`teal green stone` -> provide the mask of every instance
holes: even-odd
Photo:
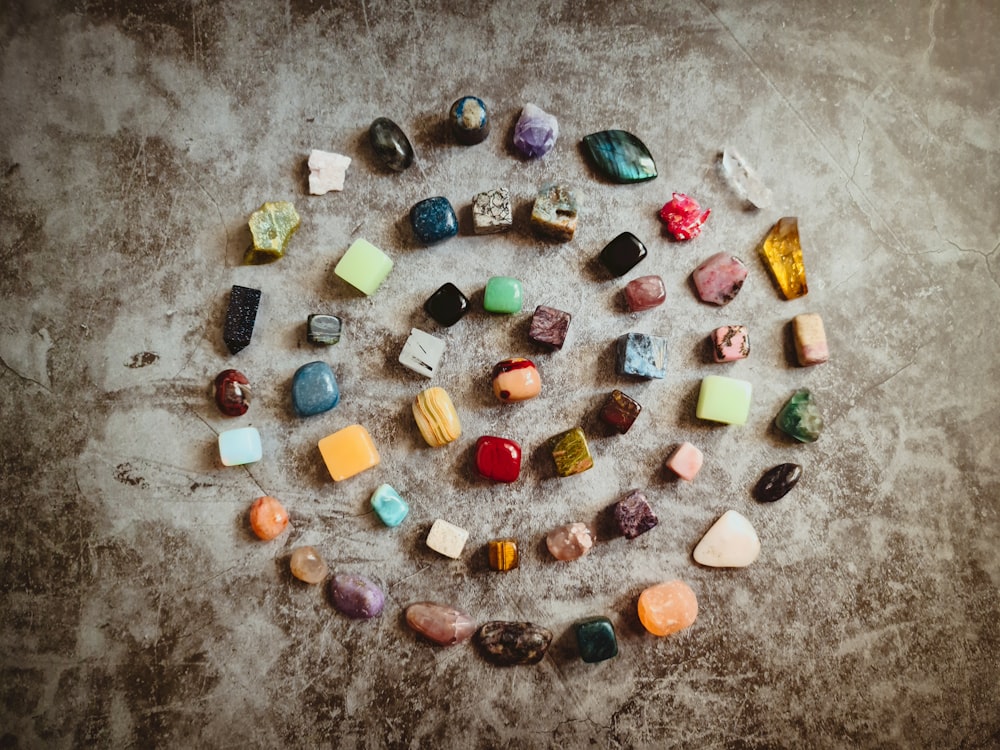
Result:
[[[809,389],[802,388],[797,390],[780,410],[775,420],[776,426],[783,432],[801,442],[811,443],[817,440],[823,428],[824,423],[818,407]]]
[[[574,626],[579,653],[582,660],[587,663],[595,663],[612,658],[618,654],[618,647],[614,627],[608,618],[601,616],[578,621]]]
[[[648,181],[658,176],[653,157],[643,142],[627,131],[619,130],[607,130],[588,135],[583,138],[584,147],[595,167],[601,174],[611,181],[624,184]]]
[[[382,484],[375,491],[371,497],[371,504],[376,514],[386,526],[393,527],[399,526],[409,513],[409,506],[399,493],[391,485]]]

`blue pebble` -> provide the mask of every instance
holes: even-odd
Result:
[[[327,411],[333,408],[339,403],[340,393],[334,373],[328,364],[320,361],[315,361],[302,366],[295,373],[292,383],[292,399],[294,408],[297,414],[303,417],[316,415]]]
[[[438,243],[455,236],[458,232],[458,221],[455,211],[447,198],[439,196],[425,199],[414,205],[410,212],[410,220],[413,231],[418,241],[426,245]]]
[[[666,377],[667,343],[666,339],[662,337],[638,333],[629,333],[620,337],[617,342],[616,370],[619,374],[649,379],[662,379]]]
[[[409,513],[409,506],[394,488],[387,484],[383,484],[376,489],[371,498],[371,504],[376,513],[385,525],[391,527],[397,527]]]

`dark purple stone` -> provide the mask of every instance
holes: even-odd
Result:
[[[658,525],[658,519],[644,494],[638,490],[632,490],[614,506],[614,515],[620,531],[627,539],[633,539]]]
[[[557,350],[561,349],[564,343],[572,317],[569,313],[539,304],[533,315],[529,332],[529,339]]]
[[[785,463],[773,467],[766,472],[757,483],[754,492],[755,498],[760,502],[773,502],[782,498],[797,484],[801,477],[802,469],[801,465],[790,463]]]
[[[331,577],[329,584],[330,597],[335,608],[347,616],[356,619],[368,619],[378,616],[382,611],[384,604],[384,594],[374,583],[361,576],[346,574],[337,574]]]
[[[514,145],[521,154],[528,158],[539,158],[549,152],[554,146],[559,134],[558,120],[554,116],[547,113],[536,105],[528,103],[524,107],[515,128],[513,139]]]

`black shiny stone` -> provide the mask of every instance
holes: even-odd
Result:
[[[236,354],[250,344],[253,332],[261,295],[261,290],[233,285],[227,310],[224,328],[224,342],[232,354]]]
[[[406,135],[398,125],[388,118],[380,117],[373,121],[369,129],[369,136],[371,144],[377,158],[384,166],[400,173],[412,165],[414,158],[414,151]]]
[[[600,262],[615,276],[622,276],[632,269],[647,256],[647,250],[643,243],[635,236],[629,232],[624,232],[609,242],[600,255]]]
[[[431,295],[424,305],[425,312],[440,325],[447,327],[454,325],[469,311],[469,300],[455,285],[449,282],[443,285]]]
[[[529,622],[490,621],[483,625],[476,635],[476,640],[484,655],[492,663],[503,666],[536,664],[542,660],[552,640],[553,634],[547,629]]]
[[[782,498],[797,484],[801,477],[802,469],[801,465],[790,463],[784,463],[769,469],[758,482],[754,491],[755,498],[760,502],[773,502]]]
[[[307,340],[312,344],[328,346],[336,344],[340,341],[342,330],[342,320],[337,316],[322,314],[310,314],[307,319]]]

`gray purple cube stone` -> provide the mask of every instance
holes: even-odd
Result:
[[[545,345],[557,350],[561,349],[564,344],[572,317],[570,313],[543,305],[538,305],[533,315],[529,332],[529,338],[537,343]]]
[[[640,490],[633,490],[615,504],[615,521],[618,525],[618,529],[626,539],[633,539],[655,527],[660,521],[646,497]]]
[[[640,333],[629,333],[622,336],[617,340],[616,355],[616,369],[618,374],[647,379],[662,379],[666,377],[667,343],[666,339],[662,337]]]
[[[261,295],[261,290],[233,285],[227,310],[224,328],[224,342],[232,354],[236,354],[250,344],[253,333]]]

